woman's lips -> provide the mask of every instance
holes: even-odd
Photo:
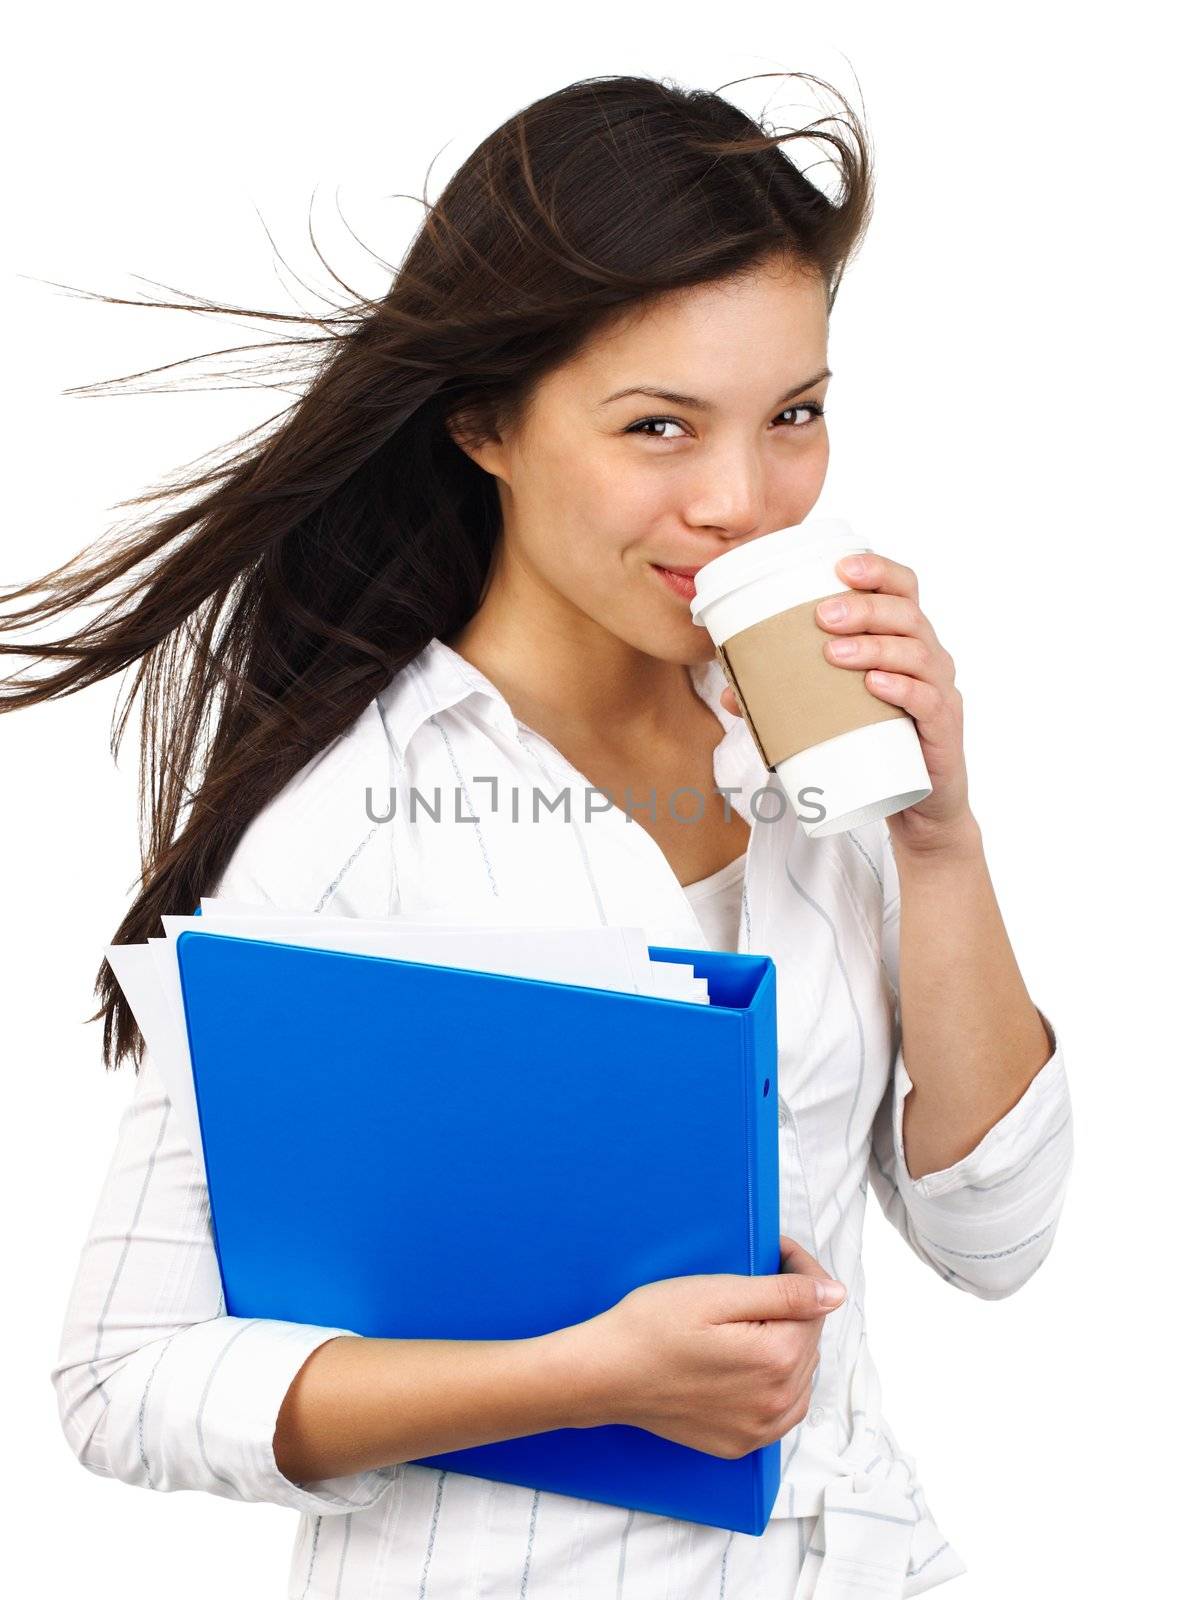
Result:
[[[693,578],[674,573],[667,569],[655,563],[651,563],[654,569],[671,589],[682,599],[689,600],[693,598],[696,592]]]

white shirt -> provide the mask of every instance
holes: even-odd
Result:
[[[848,1289],[845,1302],[825,1318],[810,1413],[782,1442],[782,1482],[766,1536],[734,1535],[750,1563],[775,1550],[788,1529],[824,1548],[826,1597],[867,1594],[852,1578],[859,1561],[899,1568],[875,1593],[915,1595],[967,1570],[930,1515],[914,1466],[885,1417],[866,1327],[861,1241],[867,1186],[912,1250],[955,1288],[990,1300],[1014,1293],[1049,1254],[1074,1153],[1068,1082],[1059,1042],[1020,1100],[957,1164],[913,1180],[903,1159],[901,1111],[911,1084],[902,1056],[899,1014],[899,882],[885,821],[817,840],[805,836],[741,719],[722,708],[723,668],[714,660],[687,670],[726,731],[714,751],[714,778],[750,825],[738,919],[738,950],[772,955],[777,973],[781,1231],[802,1243]],[[81,1257],[52,1374],[65,1438],[85,1468],[133,1485],[281,1504],[300,1511],[289,1595],[364,1600],[374,1596],[623,1597],[666,1592],[624,1553],[630,1530],[664,1534],[739,1558],[727,1532],[408,1463],[297,1486],[279,1473],[271,1447],[276,1417],[290,1383],[314,1347],[349,1330],[225,1315],[205,1189],[149,1054],[145,1055]],[[580,775],[554,746],[516,719],[501,691],[458,653],[434,638],[335,741],[311,760],[249,825],[213,893],[305,911],[367,916],[442,911],[474,923],[503,910],[527,920],[642,925],[651,944],[708,947],[690,901],[655,838]],[[717,1562],[687,1560],[671,1593],[694,1600],[723,1593]],[[741,1593],[789,1593],[768,1576]],[[548,1583],[545,1551],[564,1577]]]
[[[740,915],[745,878],[746,856],[740,856],[711,875],[683,887],[703,934],[708,949],[736,951],[738,947]]]

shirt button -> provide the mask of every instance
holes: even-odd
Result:
[[[781,1128],[786,1127],[788,1120],[788,1108],[783,1096],[778,1096],[778,1123]]]
[[[811,1425],[816,1426],[820,1425],[826,1418],[826,1410],[824,1406],[813,1406],[809,1412],[807,1419]]]

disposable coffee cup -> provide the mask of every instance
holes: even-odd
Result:
[[[818,624],[814,608],[823,598],[852,592],[834,569],[845,555],[870,552],[844,520],[828,517],[781,529],[734,547],[698,570],[690,612],[693,621],[707,630],[766,768],[780,779],[805,834],[823,838],[893,814],[923,799],[933,791],[915,724],[907,711],[872,694],[861,671],[832,663],[822,651],[826,638],[837,637]]]

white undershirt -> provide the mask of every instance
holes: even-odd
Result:
[[[732,862],[710,876],[682,887],[690,901],[709,948],[736,951],[738,947],[740,912],[746,854],[742,854]]]

